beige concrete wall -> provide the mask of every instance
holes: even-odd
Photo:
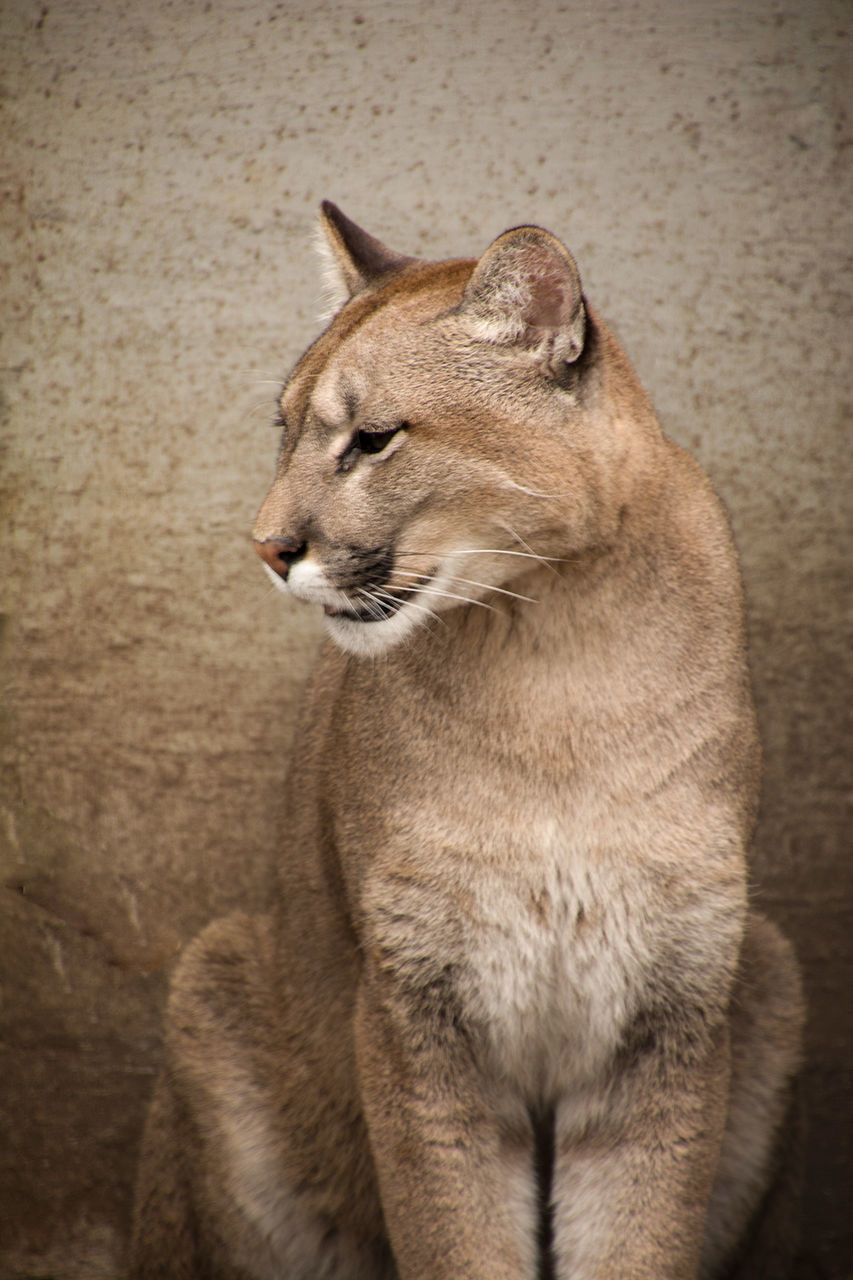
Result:
[[[853,20],[848,0],[614,0],[318,3],[304,0],[8,0],[0,11],[3,427],[3,814],[0,1042],[0,1275],[117,1276],[139,1128],[158,1058],[160,1022],[171,956],[209,918],[236,903],[257,908],[265,898],[294,705],[316,636],[316,619],[273,598],[249,547],[249,528],[274,462],[270,402],[277,382],[315,331],[320,291],[310,240],[317,202],[326,195],[399,249],[437,256],[479,252],[506,225],[533,219],[561,234],[576,253],[590,296],[615,323],[673,435],[699,454],[732,510],[751,606],[752,655],[768,764],[755,870],[762,904],[789,927],[805,964],[812,1007],[807,1088],[812,1114],[807,1187],[807,1247],[831,1276],[853,1269],[851,858],[849,844],[849,523]]]

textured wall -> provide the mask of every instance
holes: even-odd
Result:
[[[523,4],[505,0],[345,3],[171,0],[8,0],[0,13],[3,435],[3,647],[0,1076],[0,1275],[117,1276],[139,1129],[156,1065],[170,957],[207,919],[231,906],[263,903],[295,700],[316,638],[316,619],[273,598],[249,547],[249,527],[271,471],[276,440],[268,425],[274,386],[315,331],[319,292],[310,239],[317,203],[326,195],[398,249],[435,256],[477,253],[508,224],[535,219],[564,237],[577,255],[589,294],[620,332],[670,431],[705,462],[734,515],[751,609],[752,656],[766,751],[766,782],[756,861],[757,895],[797,940],[812,1002],[807,1083],[812,1115],[806,1210],[809,1254],[832,1277],[853,1270],[851,861],[848,848],[849,746],[849,427],[851,392],[851,13],[849,0],[638,0]]]

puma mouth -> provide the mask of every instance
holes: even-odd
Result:
[[[370,597],[364,604],[344,606],[325,604],[323,608],[326,618],[343,619],[361,623],[366,623],[387,621],[395,615],[406,602],[414,598],[423,586],[430,580],[431,574],[424,574],[410,587],[396,592],[392,597],[387,590],[380,597],[371,592]]]
[[[327,605],[323,606],[324,613],[328,618],[346,619],[358,622],[377,622],[387,620],[396,613],[404,602],[405,597],[401,597],[398,602],[380,601],[372,602],[369,608],[357,609]],[[413,594],[407,591],[407,595]]]

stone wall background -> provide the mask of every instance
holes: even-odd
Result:
[[[138,1136],[159,1056],[161,1020],[171,958],[205,921],[233,906],[264,903],[294,706],[317,636],[316,618],[273,597],[250,550],[249,528],[272,471],[276,436],[269,426],[274,388],[318,327],[320,281],[310,242],[318,201],[327,196],[396,248],[429,256],[477,255],[506,225],[534,220],[559,233],[576,253],[589,295],[620,332],[671,434],[700,456],[730,508],[743,559],[767,775],[756,853],[756,896],[795,938],[812,1003],[806,1083],[811,1116],[805,1219],[811,1276],[853,1273],[853,1007],[853,863],[850,856],[850,497],[853,16],[848,0],[639,0],[521,4],[513,0],[316,2],[304,0],[6,0],[0,11],[0,204],[2,280],[2,819],[0,962],[0,1275],[119,1276]]]

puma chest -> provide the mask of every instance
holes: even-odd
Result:
[[[485,865],[461,851],[453,855],[435,853],[424,876],[407,871],[380,878],[371,888],[373,938],[404,989],[417,993],[419,987],[446,992],[455,1016],[474,1030],[488,1067],[534,1097],[594,1078],[611,1059],[642,1000],[657,931],[652,890],[646,878],[583,862],[558,842],[544,840],[537,850],[513,850],[505,865]]]

